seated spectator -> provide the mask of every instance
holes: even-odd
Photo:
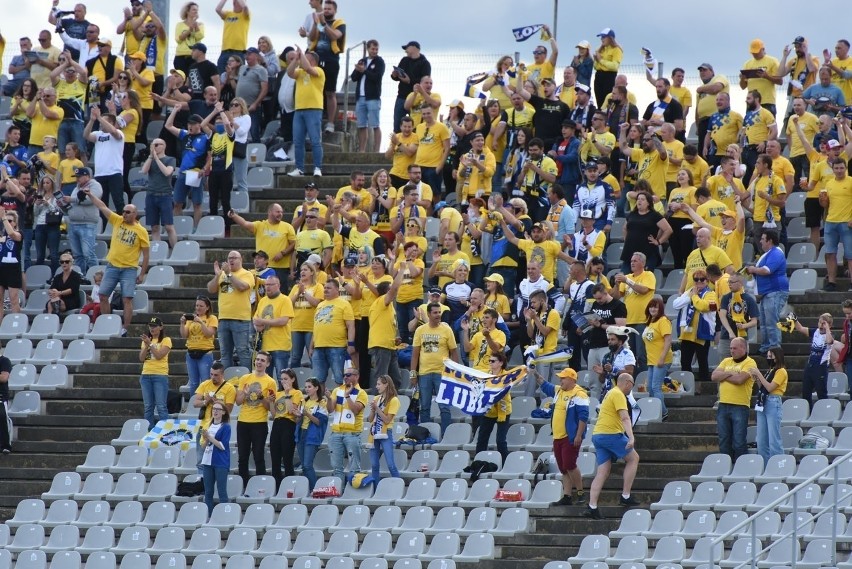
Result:
[[[46,310],[47,314],[60,314],[80,308],[80,304],[79,291],[82,278],[80,274],[72,269],[73,258],[69,252],[65,252],[60,256],[59,261],[63,270],[52,279],[48,293],[48,299]]]

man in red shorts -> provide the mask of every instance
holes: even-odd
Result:
[[[555,374],[561,380],[558,387],[548,382],[539,374],[535,374],[542,393],[553,398],[552,430],[553,438],[553,450],[559,470],[562,474],[563,497],[552,505],[561,506],[586,503],[581,473],[576,464],[589,417],[589,397],[585,390],[577,384],[577,372],[571,368],[567,368]],[[575,499],[571,496],[575,487],[577,492]]]

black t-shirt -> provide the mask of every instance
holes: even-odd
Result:
[[[625,242],[621,257],[621,261],[629,261],[634,252],[644,253],[648,260],[659,259],[659,246],[653,244],[648,241],[649,236],[655,237],[658,233],[657,223],[663,218],[656,210],[651,210],[645,214],[640,214],[634,210],[627,215]],[[656,262],[653,266],[658,266],[660,262]]]
[[[218,71],[216,65],[212,62],[208,60],[193,63],[190,67],[186,79],[186,84],[193,99],[202,99],[205,87],[213,86],[213,77],[218,75]]]
[[[591,305],[590,311],[598,315],[601,320],[602,325],[599,327],[594,327],[588,332],[589,348],[600,348],[608,346],[608,340],[606,332],[607,326],[616,324],[616,318],[627,318],[627,308],[621,300],[614,299],[609,302],[601,304],[596,301]]]
[[[673,96],[664,111],[663,116],[664,121],[670,123],[674,123],[674,121],[683,119],[683,107]],[[653,113],[656,101],[648,105],[643,116],[644,120],[649,120]]]
[[[26,202],[18,199],[14,197],[3,194],[0,197],[0,205],[7,211],[14,211],[18,214],[19,228],[23,228],[26,215]]]
[[[533,117],[533,123],[536,137],[546,140],[555,140],[561,138],[562,121],[570,117],[570,107],[560,100],[550,100],[534,95],[532,95],[529,101],[536,111]],[[545,148],[546,152],[551,148]]]
[[[78,21],[73,18],[66,18],[61,20],[61,25],[62,25],[69,37],[77,39],[84,40],[86,39],[86,31],[90,24],[87,20]],[[82,64],[86,62],[80,62],[80,52],[76,49],[66,45],[65,48],[71,52],[72,58]]]
[[[214,105],[209,105],[202,99],[194,99],[188,102],[190,114],[197,114],[203,118],[205,118],[211,114],[214,109]]]
[[[11,373],[12,369],[12,364],[9,358],[4,356],[0,356],[0,373]],[[5,402],[9,400],[9,396],[8,379],[7,382],[0,382],[0,402]]]
[[[62,273],[55,276],[52,281],[50,287],[59,291],[72,290],[71,294],[63,297],[63,301],[67,310],[72,310],[80,308],[79,292],[81,283],[81,275],[77,272],[72,270],[67,280],[64,279]]]

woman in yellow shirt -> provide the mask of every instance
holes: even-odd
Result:
[[[143,363],[140,384],[142,390],[144,413],[144,417],[148,422],[148,429],[151,430],[155,425],[154,417],[155,407],[159,421],[168,420],[167,400],[169,385],[168,373],[169,375],[168,355],[172,346],[172,340],[164,334],[162,319],[155,317],[148,323],[149,333],[142,335],[142,342],[138,360]]]
[[[645,311],[646,319],[646,327],[642,334],[642,339],[644,343],[647,356],[648,367],[647,390],[650,396],[658,398],[662,404],[662,411],[663,421],[668,417],[662,390],[663,382],[668,373],[672,360],[671,345],[672,333],[672,325],[670,320],[665,314],[665,305],[660,297],[656,296],[649,301]]]
[[[84,164],[81,159],[81,152],[79,147],[75,142],[70,142],[65,146],[64,153],[64,158],[60,160],[57,172],[57,187],[60,187],[64,195],[70,196],[77,184],[75,170],[84,166]]]
[[[423,227],[417,219],[409,219],[405,224],[405,233],[403,236],[402,232],[397,233],[393,247],[398,258],[404,255],[405,245],[410,242],[418,244],[419,256],[423,260],[428,245],[428,241],[423,235]]]
[[[502,316],[504,320],[509,322],[511,309],[509,300],[504,291],[504,280],[502,275],[495,273],[484,278],[486,293],[484,304],[487,308],[493,308]]]
[[[284,476],[291,476],[295,475],[294,466],[294,456],[296,448],[296,437],[297,417],[304,405],[304,396],[298,388],[298,380],[295,372],[291,369],[286,369],[281,372],[279,380],[280,388],[277,393],[273,409],[274,417],[269,443],[272,466],[272,474],[276,481],[276,492]],[[282,460],[285,467],[282,475]]]
[[[692,172],[687,169],[680,169],[677,174],[677,180],[678,186],[671,191],[668,198],[668,205],[667,218],[673,231],[670,242],[674,260],[675,269],[681,269],[685,267],[686,260],[689,254],[694,247],[694,237],[691,229],[682,229],[686,226],[691,224],[692,220],[682,204],[687,204],[691,207],[695,207],[695,187]]]
[[[141,112],[140,126],[138,130],[140,134],[137,138],[138,141],[144,143],[143,136],[150,120],[153,109],[154,103],[152,91],[154,85],[155,75],[154,70],[147,66],[145,55],[140,52],[135,52],[130,57],[130,64],[124,72],[120,72],[119,79],[120,85],[122,76],[126,76],[129,82],[128,86],[128,90],[133,90],[138,94],[142,111]]]
[[[497,448],[504,461],[508,455],[507,435],[510,425],[510,418],[512,410],[512,403],[511,394],[507,392],[505,396],[493,405],[481,418],[478,432],[476,448],[477,453],[488,449],[488,444],[491,433],[496,424],[497,430],[495,440]],[[498,375],[504,373],[508,364],[507,355],[503,352],[494,352],[489,358],[489,370],[492,375]]]
[[[301,359],[304,351],[311,343],[316,306],[324,299],[323,286],[317,283],[317,269],[311,264],[306,262],[301,265],[299,281],[293,286],[289,295],[294,309],[294,317],[291,322],[292,347],[290,361],[290,368],[301,367]]]
[[[30,104],[36,97],[38,90],[36,82],[30,78],[26,78],[21,84],[15,93],[10,110],[10,114],[14,125],[21,129],[20,144],[26,147],[30,145],[30,135],[32,124],[31,120],[26,111]]]
[[[764,374],[756,369],[752,371],[752,376],[759,384],[759,388],[756,407],[757,411],[757,449],[766,464],[771,456],[784,454],[781,439],[782,404],[782,397],[785,393],[788,381],[788,374],[785,366],[784,353],[780,346],[768,348],[766,356],[770,369]]]
[[[393,277],[401,270],[404,274],[396,299],[396,310],[398,330],[402,343],[410,344],[412,334],[408,330],[408,324],[413,317],[418,306],[422,303],[423,295],[423,280],[425,265],[421,258],[418,245],[414,242],[409,242],[405,245],[404,256],[397,259],[393,269]]]
[[[379,481],[380,459],[384,454],[391,477],[400,478],[394,459],[393,423],[396,416],[400,411],[400,405],[395,384],[389,375],[382,375],[377,378],[376,385],[377,394],[370,403],[370,415],[368,420],[370,425],[370,434],[369,439],[373,484],[377,486]]]
[[[192,46],[202,41],[205,36],[205,28],[203,23],[198,20],[199,16],[199,8],[197,2],[188,2],[180,9],[180,16],[181,20],[175,25],[174,38],[176,43],[175,54],[173,61],[174,68],[182,71],[188,76],[190,67],[194,62],[191,56]]]
[[[186,363],[190,393],[195,393],[200,383],[210,377],[210,371],[213,361],[214,340],[216,336],[218,325],[218,318],[213,314],[211,300],[205,296],[198,296],[195,301],[194,312],[181,315],[180,321],[180,336],[186,340]]]
[[[601,39],[601,44],[592,55],[594,62],[594,68],[596,72],[594,76],[594,96],[596,101],[603,101],[611,93],[614,86],[619,67],[623,58],[623,50],[615,39],[615,32],[610,28],[606,28],[596,35]]]

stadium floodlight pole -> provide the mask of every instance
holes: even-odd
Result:
[[[553,16],[552,35],[553,39],[557,37],[557,33],[558,11],[558,0],[553,0]]]

